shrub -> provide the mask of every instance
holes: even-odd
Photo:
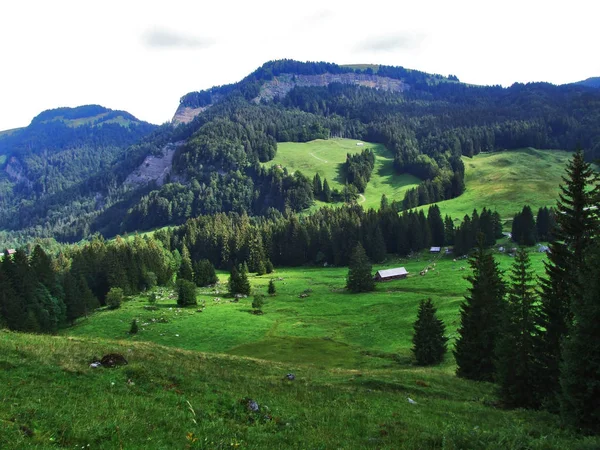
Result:
[[[120,308],[122,302],[124,297],[123,289],[119,288],[111,288],[108,293],[106,297],[106,303],[109,309],[113,310]]]
[[[177,282],[177,290],[178,294],[177,303],[178,305],[183,307],[197,304],[196,297],[196,285],[192,282],[185,279],[179,279]]]

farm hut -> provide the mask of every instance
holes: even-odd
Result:
[[[403,279],[407,277],[408,273],[404,267],[400,267],[398,268],[382,270],[379,270],[374,277],[375,281],[389,281],[397,279]]]
[[[14,255],[16,252],[16,250],[14,249],[5,249],[3,253],[3,255],[10,256]]]
[[[451,247],[446,247],[445,250],[445,254],[448,255],[453,253],[453,248]]]
[[[430,253],[440,253],[441,251],[441,247],[431,247],[430,249]]]
[[[365,144],[361,142],[357,142],[356,145],[358,146],[362,146]]]

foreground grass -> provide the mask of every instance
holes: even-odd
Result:
[[[504,411],[493,406],[493,385],[468,382],[436,369],[425,369],[402,365],[374,370],[320,369],[311,365],[270,362],[232,356],[206,354],[141,342],[65,337],[52,337],[0,332],[0,440],[3,449],[42,448],[172,449],[177,448],[389,448],[426,449],[491,448],[503,449],[598,448],[600,440],[580,438],[560,429],[555,416],[529,411]],[[91,369],[88,363],[108,352],[122,353],[129,361],[129,365],[113,369]],[[290,371],[297,377],[292,382],[284,378]],[[252,400],[258,404],[258,412],[248,408]]]
[[[263,448],[518,449],[599,449],[599,438],[584,438],[561,428],[557,417],[546,413],[520,410],[508,411],[496,406],[495,385],[457,379],[452,354],[438,367],[424,368],[413,366],[410,352],[412,328],[420,298],[431,297],[437,305],[452,344],[458,324],[458,307],[466,290],[466,260],[421,254],[409,259],[387,261],[374,269],[404,265],[412,275],[407,278],[377,285],[377,291],[353,296],[343,290],[347,268],[288,268],[268,276],[250,277],[253,290],[265,292],[270,277],[274,277],[278,295],[268,298],[262,317],[251,313],[251,298],[235,302],[223,295],[223,286],[198,291],[198,307],[178,309],[172,292],[162,287],[156,309],[148,310],[145,296],[131,298],[119,310],[98,312],[56,337],[0,332],[0,448],[120,448],[131,449],[212,448]],[[117,369],[89,368],[89,363],[108,353],[122,353],[130,363]],[[533,252],[531,256],[535,272],[542,274],[544,254]],[[508,269],[513,259],[503,254],[496,255],[502,269]],[[132,336],[127,333],[133,318],[138,320],[140,331]],[[417,275],[426,265],[433,268],[424,276]],[[258,411],[249,410],[250,399],[259,405]],[[291,382],[284,377],[291,372],[297,378]]]

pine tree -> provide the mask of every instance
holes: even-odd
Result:
[[[251,287],[248,279],[246,265],[242,264],[237,267],[232,267],[228,284],[229,290],[232,296],[233,295],[239,294],[244,295],[250,295]]]
[[[132,334],[137,334],[137,333],[139,329],[136,319],[133,319],[130,328],[129,333]]]
[[[439,247],[443,246],[445,241],[445,229],[444,222],[442,219],[440,210],[437,205],[433,205],[429,207],[427,219],[431,235],[432,240],[431,241],[432,245]]]
[[[265,296],[262,294],[256,294],[253,299],[252,306],[252,307],[255,311],[256,312],[262,312],[262,308],[265,302]]]
[[[272,296],[276,295],[276,289],[275,284],[273,279],[272,278],[269,282],[268,289],[268,294]]]
[[[549,245],[548,261],[544,261],[546,277],[540,279],[542,324],[544,330],[539,358],[542,365],[539,383],[539,395],[545,397],[544,402],[548,408],[554,409],[558,406],[556,401],[560,390],[559,379],[562,342],[572,324],[571,299],[581,297],[580,286],[576,276],[583,268],[583,255],[593,238],[598,235],[598,216],[592,208],[597,190],[588,190],[594,178],[594,174],[589,164],[584,161],[582,152],[578,151],[566,167],[566,175],[563,179],[565,184],[561,185],[556,215],[556,226],[553,231],[554,239]]]
[[[178,279],[183,279],[189,281],[194,281],[194,275],[192,265],[191,257],[188,249],[186,245],[183,245],[181,256],[181,262],[178,273]]]
[[[515,407],[535,408],[539,406],[539,400],[536,394],[537,379],[539,367],[536,356],[539,345],[539,333],[540,319],[538,301],[535,289],[534,278],[528,253],[523,249],[519,249],[515,256],[515,260],[510,271],[510,279],[511,283],[508,289],[508,298],[503,319],[503,330],[496,348],[497,359],[496,364],[500,398],[506,406]]]
[[[323,187],[322,198],[324,202],[330,203],[332,200],[332,192],[328,182],[325,178],[323,182]]]
[[[356,293],[372,291],[375,289],[375,285],[372,274],[372,265],[369,260],[363,247],[360,243],[357,243],[351,254],[346,287],[352,292]]]
[[[478,239],[478,244],[469,260],[469,264],[474,273],[466,278],[472,285],[460,308],[461,324],[458,331],[459,337],[456,343],[454,353],[457,365],[457,375],[469,379],[483,381],[493,381],[495,371],[495,350],[498,337],[502,331],[501,326],[503,299],[505,288],[498,265],[489,251],[485,249],[482,235]]]
[[[436,315],[437,310],[430,299],[420,301],[417,319],[414,325],[414,334],[412,339],[413,345],[412,351],[418,365],[432,365],[441,363],[447,350],[447,344],[448,338],[444,335],[445,331],[445,327],[442,320],[438,319]]]
[[[454,245],[454,241],[455,231],[454,224],[452,219],[450,216],[446,215],[444,219],[444,232],[445,244],[448,245]]]
[[[210,261],[206,259],[202,259],[195,264],[194,269],[194,281],[198,287],[203,287],[215,284],[219,281],[215,271],[214,267]]]
[[[571,305],[574,317],[574,321],[563,347],[563,359],[561,367],[560,380],[562,391],[560,398],[561,414],[564,422],[592,433],[600,433],[600,289],[600,243],[596,242],[585,254],[584,265],[579,274],[579,282],[584,287],[581,297],[572,300]]]
[[[178,305],[184,307],[197,304],[196,295],[196,285],[192,282],[185,279],[177,279],[177,291],[178,295],[177,302]]]
[[[313,191],[314,195],[316,198],[320,197],[323,191],[323,187],[320,176],[317,172],[313,179]]]
[[[124,297],[123,289],[115,287],[112,287],[108,293],[106,299],[107,306],[111,309],[116,309],[120,308]]]

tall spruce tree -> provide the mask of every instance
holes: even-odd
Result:
[[[420,301],[418,312],[417,319],[414,325],[414,334],[412,339],[413,345],[412,351],[415,357],[417,364],[425,366],[438,364],[442,362],[444,356],[447,350],[447,343],[448,339],[445,335],[445,327],[443,321],[438,319],[436,315],[437,311],[431,300],[430,299]]]
[[[444,245],[445,239],[445,228],[444,224],[439,207],[437,205],[433,205],[429,207],[427,219],[429,228],[431,233],[431,241],[432,245],[440,247]]]
[[[574,318],[573,324],[563,346],[563,357],[560,376],[560,383],[562,390],[560,398],[561,416],[566,423],[593,433],[600,433],[600,275],[600,242],[596,242],[586,253],[585,263],[579,274],[579,282],[584,288],[580,297],[572,300],[571,306]]]
[[[350,259],[349,268],[346,287],[352,292],[356,293],[373,291],[375,289],[375,285],[372,274],[372,265],[366,254],[365,250],[361,244],[357,243],[352,252]]]
[[[538,300],[534,282],[534,275],[528,253],[523,249],[519,249],[515,255],[515,259],[510,271],[510,284],[508,288],[508,298],[503,319],[503,329],[496,348],[497,359],[496,364],[497,369],[496,380],[499,385],[499,395],[504,404],[509,407],[518,407],[535,408],[539,406],[539,400],[536,394],[537,378],[539,366],[536,356],[539,345],[540,321]]]
[[[585,162],[582,151],[578,151],[567,165],[566,174],[563,178],[564,184],[560,186],[560,192],[556,210],[556,225],[553,231],[554,240],[550,242],[548,260],[544,262],[546,277],[540,279],[542,323],[544,330],[539,357],[542,365],[539,382],[539,395],[544,397],[544,403],[550,409],[558,409],[557,399],[560,389],[559,380],[562,342],[572,324],[571,299],[581,297],[580,285],[576,275],[583,269],[583,254],[598,233],[598,221],[597,210],[591,208],[597,195],[598,189],[589,190],[595,176],[589,164]]]
[[[178,279],[184,279],[188,281],[193,281],[194,277],[193,269],[192,264],[190,253],[186,245],[183,245],[182,249],[181,258],[182,256],[181,262],[178,273]]]
[[[458,331],[459,337],[456,343],[454,353],[457,365],[457,375],[469,379],[483,381],[493,381],[495,373],[495,351],[498,338],[502,331],[501,324],[505,286],[497,263],[490,252],[485,249],[483,238],[480,234],[478,244],[469,260],[469,264],[474,273],[466,278],[472,285],[460,308],[461,324]]]

